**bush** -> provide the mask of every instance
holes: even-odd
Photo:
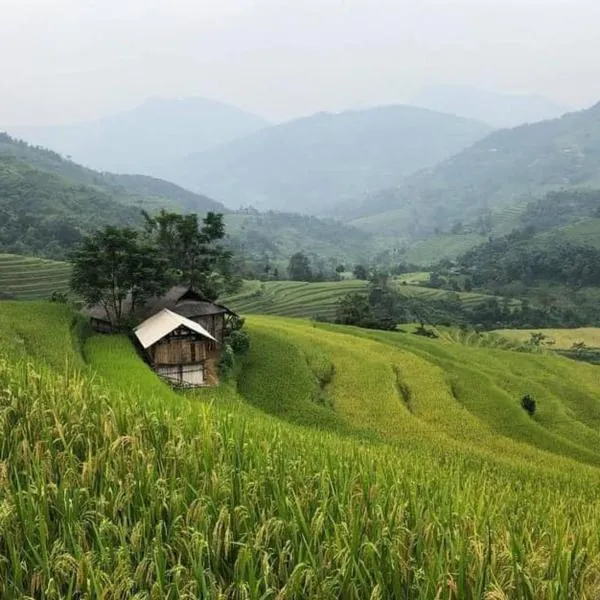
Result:
[[[224,347],[219,366],[221,378],[224,380],[228,378],[235,366],[235,360],[234,353],[232,348],[228,343]]]
[[[521,399],[521,405],[524,410],[531,416],[535,415],[536,407],[536,401],[531,395],[527,394]]]
[[[232,350],[235,355],[243,355],[247,354],[250,346],[250,338],[248,332],[244,330],[233,330],[229,335],[227,339],[227,344]]]

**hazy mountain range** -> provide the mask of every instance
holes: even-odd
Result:
[[[447,229],[454,223],[474,218],[484,213],[497,212],[516,205],[523,205],[549,191],[575,187],[600,187],[600,103],[589,109],[567,114],[560,118],[493,132],[483,139],[430,169],[423,170],[409,177],[399,186],[382,191],[369,197],[355,213],[354,223],[372,230],[394,229],[396,233],[411,236],[432,233],[436,228]]]
[[[423,89],[412,101],[412,104],[433,110],[452,114],[485,122],[496,128],[508,128],[558,117],[570,111],[569,107],[558,104],[538,95],[503,94],[468,86],[436,86]]]
[[[323,113],[263,129],[248,136],[191,156],[161,171],[161,175],[186,187],[209,195],[232,207],[253,206],[261,210],[272,209],[315,214],[322,214],[333,207],[402,181],[404,177],[423,168],[432,166],[483,137],[492,128],[480,122],[408,106],[389,106],[363,110],[349,111],[337,114]]]
[[[192,153],[204,150],[256,131],[270,124],[265,119],[232,106],[202,98],[170,99],[155,98],[149,100],[135,108],[88,122],[64,126],[48,127],[5,127],[9,134],[68,156],[77,162],[98,170],[120,173],[138,173],[156,175],[160,167],[180,159]]]

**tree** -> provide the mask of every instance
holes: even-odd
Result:
[[[288,274],[290,279],[296,281],[311,281],[313,277],[312,271],[310,266],[310,262],[307,256],[301,252],[297,252],[290,259],[288,267]]]
[[[227,288],[235,288],[234,283],[231,260],[232,255],[217,243],[225,237],[225,228],[222,214],[209,212],[203,220],[201,228],[196,214],[181,215],[163,210],[156,216],[152,217],[144,212],[146,236],[148,243],[157,247],[161,255],[170,265],[169,275],[173,282],[193,287],[199,290],[210,300],[214,300]]]
[[[122,325],[127,317],[141,307],[147,299],[163,291],[168,285],[167,264],[155,248],[147,245],[141,240],[138,232],[130,228],[122,228],[107,226],[84,239],[81,245],[72,255],[73,267],[71,281],[71,288],[90,304],[101,304],[114,325]],[[124,303],[129,296],[131,304],[126,315],[124,311]]]
[[[373,322],[373,316],[368,297],[363,293],[356,292],[352,293],[348,293],[339,300],[336,310],[336,323],[357,326],[368,327],[367,323]]]
[[[369,279],[369,273],[367,267],[363,265],[359,264],[356,264],[353,270],[353,274],[356,279],[365,281]]]

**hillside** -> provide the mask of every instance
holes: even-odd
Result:
[[[401,186],[372,195],[355,215],[354,225],[368,227],[378,223],[382,228],[414,237],[432,234],[435,228],[448,229],[459,221],[468,222],[488,213],[493,214],[515,205],[523,205],[549,191],[572,187],[593,187],[600,183],[600,104],[587,110],[569,114],[557,119],[494,132],[475,144],[436,166],[407,178]]]
[[[187,98],[181,99],[153,98],[135,108],[89,122],[74,125],[41,128],[13,127],[8,129],[10,133],[33,144],[50,148],[94,169],[124,173],[157,174],[157,167],[183,158],[193,152],[201,151],[251,133],[269,125],[264,119],[235,107],[202,98]]]
[[[87,233],[104,224],[132,225],[141,222],[141,209],[153,212],[163,207],[172,210],[205,213],[210,210],[220,212],[225,210],[221,204],[165,181],[143,176],[123,176],[96,172],[81,166],[51,151],[31,146],[0,133],[0,213],[2,225],[0,229],[0,252],[31,254],[60,259]]]
[[[122,204],[101,188],[80,185],[46,171],[40,170],[10,157],[0,156],[0,220],[2,224],[0,231],[0,251],[24,254],[32,253],[61,259],[68,250],[80,241],[83,234],[94,230],[101,224],[133,224],[140,219],[139,208]]]
[[[424,88],[412,101],[412,104],[432,110],[448,113],[485,122],[497,128],[515,127],[527,123],[531,123],[559,117],[569,111],[568,107],[557,104],[539,95],[505,94],[482,89],[471,86],[449,85]]]
[[[249,318],[252,346],[236,380],[217,388],[179,395],[160,382],[137,355],[126,337],[94,335],[84,341],[72,327],[73,315],[62,305],[3,303],[0,318],[0,409],[3,510],[0,526],[0,596],[54,596],[73,600],[78,597],[270,597],[330,600],[341,598],[474,599],[479,598],[594,598],[597,594],[600,514],[599,397],[596,368],[557,357],[470,346],[404,334],[379,334],[269,317]],[[519,399],[526,392],[536,396],[538,409],[532,418],[520,408]]]
[[[386,248],[386,241],[366,232],[334,220],[290,213],[270,212],[261,213],[252,209],[228,213],[225,218],[229,245],[238,260],[250,264],[268,266],[278,269],[281,275],[285,274],[291,256],[297,252],[302,252],[309,256],[314,268],[325,267],[333,273],[337,265],[344,264],[350,266],[359,263],[370,263],[373,256]],[[258,277],[265,274],[261,272],[254,274]]]
[[[99,188],[105,193],[110,195],[121,203],[148,207],[169,205],[194,212],[203,213],[210,211],[227,212],[223,205],[202,195],[193,193],[170,182],[155,178],[141,175],[120,175],[92,170],[65,158],[56,152],[18,140],[0,132],[0,157],[10,157],[26,163],[33,168],[50,172],[72,182],[85,186]]]
[[[367,281],[347,280],[336,282],[319,282],[315,283],[288,281],[272,281],[268,282],[248,281],[237,295],[225,297],[222,301],[240,313],[275,315],[293,317],[314,318],[318,317],[330,319],[334,318],[337,305],[343,296],[349,293],[366,291]],[[407,274],[394,280],[393,285],[404,298],[418,298],[422,300],[444,300],[454,295],[450,292],[414,285],[428,274]],[[490,297],[483,294],[463,292],[457,295],[466,307],[471,307],[484,301]]]
[[[163,176],[184,186],[218,198],[230,207],[252,206],[261,210],[270,209],[291,212],[323,214],[348,201],[355,202],[368,193],[399,183],[405,176],[435,164],[468,146],[488,133],[490,128],[482,123],[408,106],[389,106],[335,114],[323,113],[264,129],[254,134],[202,153],[195,154],[165,169]]]
[[[0,299],[4,296],[13,297],[19,299],[49,299],[54,292],[65,294],[69,293],[69,280],[71,272],[71,267],[69,263],[8,254],[0,254]]]

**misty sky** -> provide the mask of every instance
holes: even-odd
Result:
[[[152,96],[203,96],[232,103],[274,120],[331,110],[408,101],[423,85],[470,84],[499,91],[540,94],[574,107],[584,107],[600,100],[600,1],[591,0],[0,0],[0,124],[13,125],[66,123],[95,117],[133,106]]]

